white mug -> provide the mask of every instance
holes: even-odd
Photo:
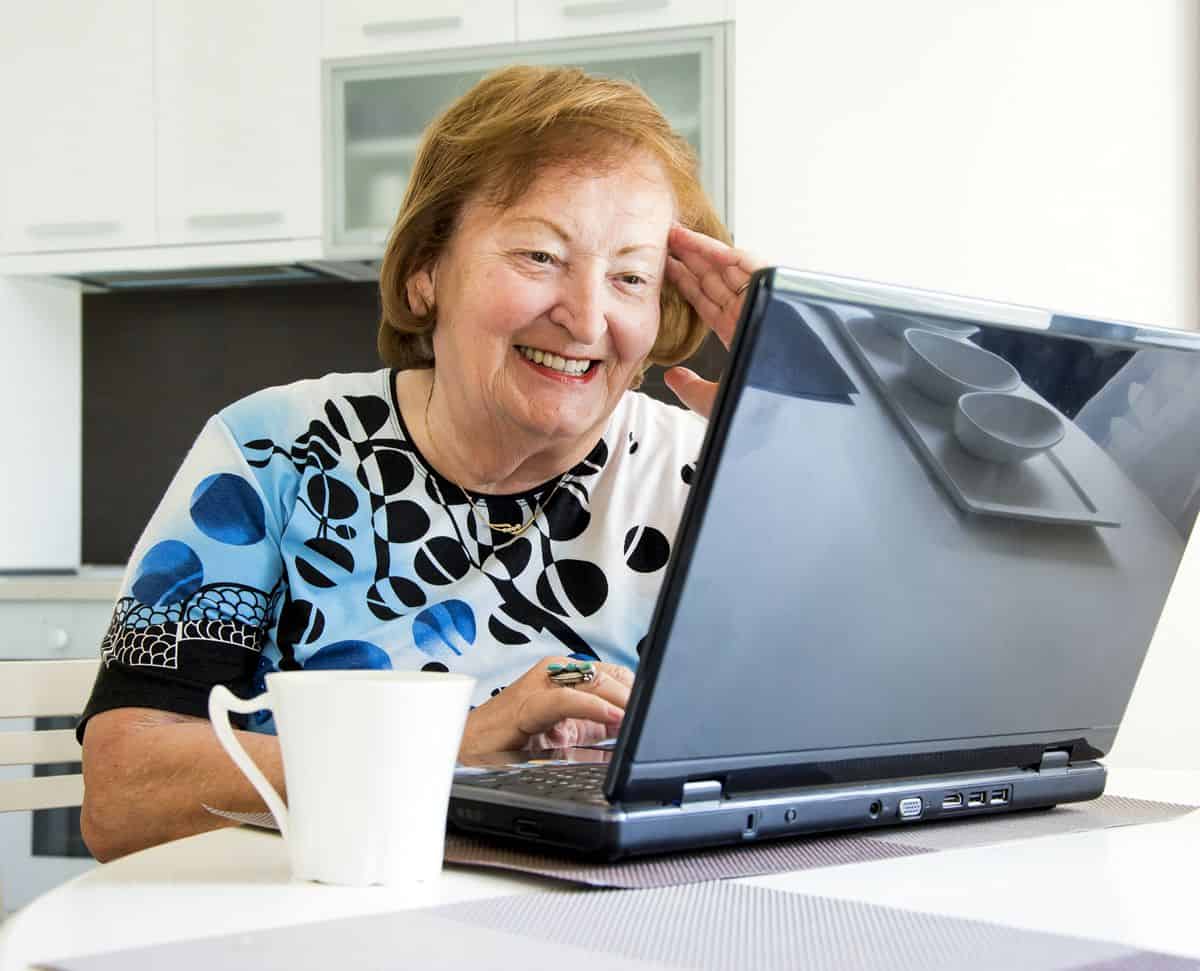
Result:
[[[475,681],[469,676],[451,673],[344,670],[278,672],[266,674],[267,692],[244,701],[219,684],[210,693],[209,714],[219,741],[265,801],[288,844],[293,878],[354,886],[406,884],[435,878],[441,872],[448,801],[457,755]],[[264,709],[273,711],[282,754],[288,807],[235,738],[229,719],[230,711],[245,714]]]

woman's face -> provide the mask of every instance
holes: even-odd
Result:
[[[531,436],[567,446],[602,435],[605,422],[654,344],[658,331],[668,232],[676,215],[673,193],[659,165],[651,159],[635,157],[620,167],[592,175],[562,168],[546,171],[514,206],[501,210],[480,202],[468,203],[449,245],[434,266],[409,280],[409,300],[415,308],[432,294],[438,320],[433,336],[437,394],[453,397],[453,413],[492,434],[515,432],[527,441]]]

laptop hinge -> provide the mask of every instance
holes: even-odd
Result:
[[[1054,749],[1043,752],[1039,768],[1040,774],[1066,774],[1070,761],[1070,750]]]
[[[722,783],[717,780],[702,780],[683,783],[680,805],[693,805],[698,803],[719,801],[722,797],[723,791]]]

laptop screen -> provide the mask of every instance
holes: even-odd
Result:
[[[642,670],[654,684],[641,700],[637,731],[627,742],[634,779],[805,765],[838,782],[831,765],[891,765],[893,774],[912,773],[958,752],[958,765],[998,763],[1060,743],[1076,758],[1095,758],[1110,747],[1200,507],[1200,341],[1193,335],[1071,318],[1040,311],[777,270],[758,287],[756,308],[744,316],[719,415],[714,420]]]

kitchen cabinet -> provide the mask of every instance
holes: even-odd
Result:
[[[319,0],[208,0],[200,5],[189,0],[155,0],[154,21],[158,243],[167,245],[319,236],[320,230],[320,135]]]
[[[322,56],[327,57],[348,57],[374,54],[420,51],[511,43],[516,39],[515,0],[443,0],[435,3],[430,0],[322,0]]]
[[[91,587],[112,586],[112,598],[95,599],[100,596],[89,590],[85,594],[94,599],[54,599],[53,586],[74,582],[78,588],[85,585],[73,579],[46,578],[38,597],[26,599],[8,599],[9,592],[0,587],[0,619],[4,624],[5,635],[0,647],[0,661],[15,660],[44,660],[97,657],[112,615],[119,579],[115,577],[111,584],[92,583]],[[30,579],[21,582],[26,587],[34,587],[38,581]]]
[[[73,287],[49,280],[0,277],[0,344],[4,354],[0,370],[0,415],[6,416],[0,461],[0,509],[4,510],[0,534],[0,585],[5,572],[24,570],[67,570],[79,567],[82,487],[82,301]]]
[[[595,73],[634,80],[653,98],[676,129],[690,141],[700,158],[702,180],[717,209],[728,218],[727,184],[728,72],[726,24],[513,45],[496,51],[446,52],[326,62],[324,99],[326,104],[325,243],[332,259],[372,259],[380,255],[404,193],[422,130],[449,104],[488,72],[513,63],[574,65]]]
[[[19,253],[49,252],[82,248],[146,246],[155,242],[152,0],[108,0],[104,4],[57,0],[40,0],[36,3],[6,4],[0,39],[0,91],[4,92],[6,131],[0,186],[0,251]]]
[[[715,23],[733,19],[733,0],[517,0],[517,40],[521,42],[675,27],[707,23]]]
[[[433,116],[484,74],[509,63],[559,63],[634,79],[645,88],[698,151],[706,188],[729,220],[728,135],[731,129],[727,78],[732,47],[733,0],[259,0],[239,4],[232,0],[116,0],[79,7],[68,0],[14,6],[0,35],[0,80],[7,94],[14,139],[0,163],[0,274],[54,274],[95,280],[126,272],[377,259],[403,192],[420,133]]]

